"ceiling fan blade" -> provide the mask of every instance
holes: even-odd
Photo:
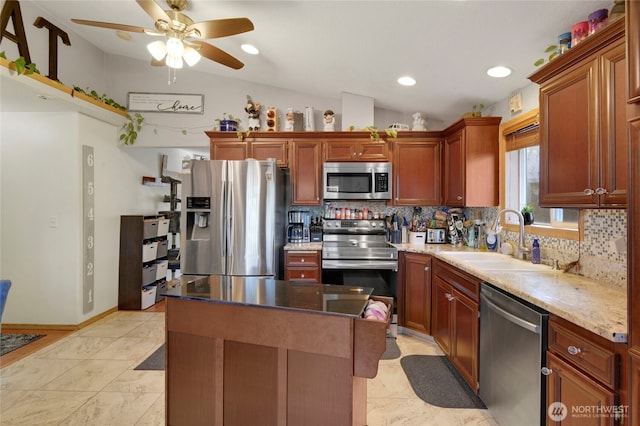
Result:
[[[241,69],[244,65],[242,62],[220,49],[207,43],[200,41],[193,41],[193,43],[199,46],[198,52],[204,57],[216,62],[234,69]]]
[[[161,67],[166,65],[165,59],[157,60],[156,59],[152,57],[151,60],[151,66],[157,67]]]
[[[156,21],[161,20],[170,23],[172,22],[171,18],[167,14],[154,0],[135,0],[145,11],[149,15]]]
[[[187,31],[195,29],[201,34],[199,38],[208,39],[224,37],[242,33],[254,30],[254,24],[247,18],[232,18],[230,19],[221,19],[198,22],[188,27]]]
[[[129,32],[133,32],[144,33],[145,29],[141,27],[127,25],[95,21],[84,20],[76,19],[71,19],[71,21],[78,24],[91,26],[111,29],[116,30],[120,30]]]

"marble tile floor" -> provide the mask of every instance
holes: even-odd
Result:
[[[78,425],[87,426],[164,425],[164,371],[137,371],[133,369],[164,342],[164,312],[118,311],[0,370],[0,425]],[[368,383],[368,426],[396,425],[437,426],[469,425],[498,426],[487,410],[461,409],[444,409],[426,404],[415,395],[398,360],[381,360],[377,377]],[[406,335],[399,335],[397,341],[403,355],[416,354],[442,354],[434,343]]]

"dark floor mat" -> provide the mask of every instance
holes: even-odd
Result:
[[[146,359],[133,370],[165,370],[165,345],[163,344]]]
[[[36,334],[2,334],[0,342],[0,356],[4,355],[37,340],[46,335]]]
[[[397,344],[396,338],[392,337],[386,337],[386,349],[381,358],[383,360],[387,360],[396,359],[400,357],[401,353],[400,349]]]
[[[432,405],[445,408],[464,408],[487,409],[484,404],[457,372],[452,364],[445,356],[425,355],[411,355],[403,357],[400,361],[404,371],[416,395],[424,401]]]

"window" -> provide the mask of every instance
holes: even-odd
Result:
[[[533,124],[522,129],[516,131],[506,136],[505,180],[505,207],[520,211],[524,206],[529,205],[533,206],[534,224],[553,228],[578,229],[579,211],[575,209],[545,208],[539,207],[540,175],[540,168],[539,128],[538,124]],[[507,214],[505,220],[507,224],[518,224],[518,218],[512,214]]]

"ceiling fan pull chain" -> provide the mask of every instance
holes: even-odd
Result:
[[[167,67],[168,71],[168,85],[171,85],[171,68],[169,67]]]

